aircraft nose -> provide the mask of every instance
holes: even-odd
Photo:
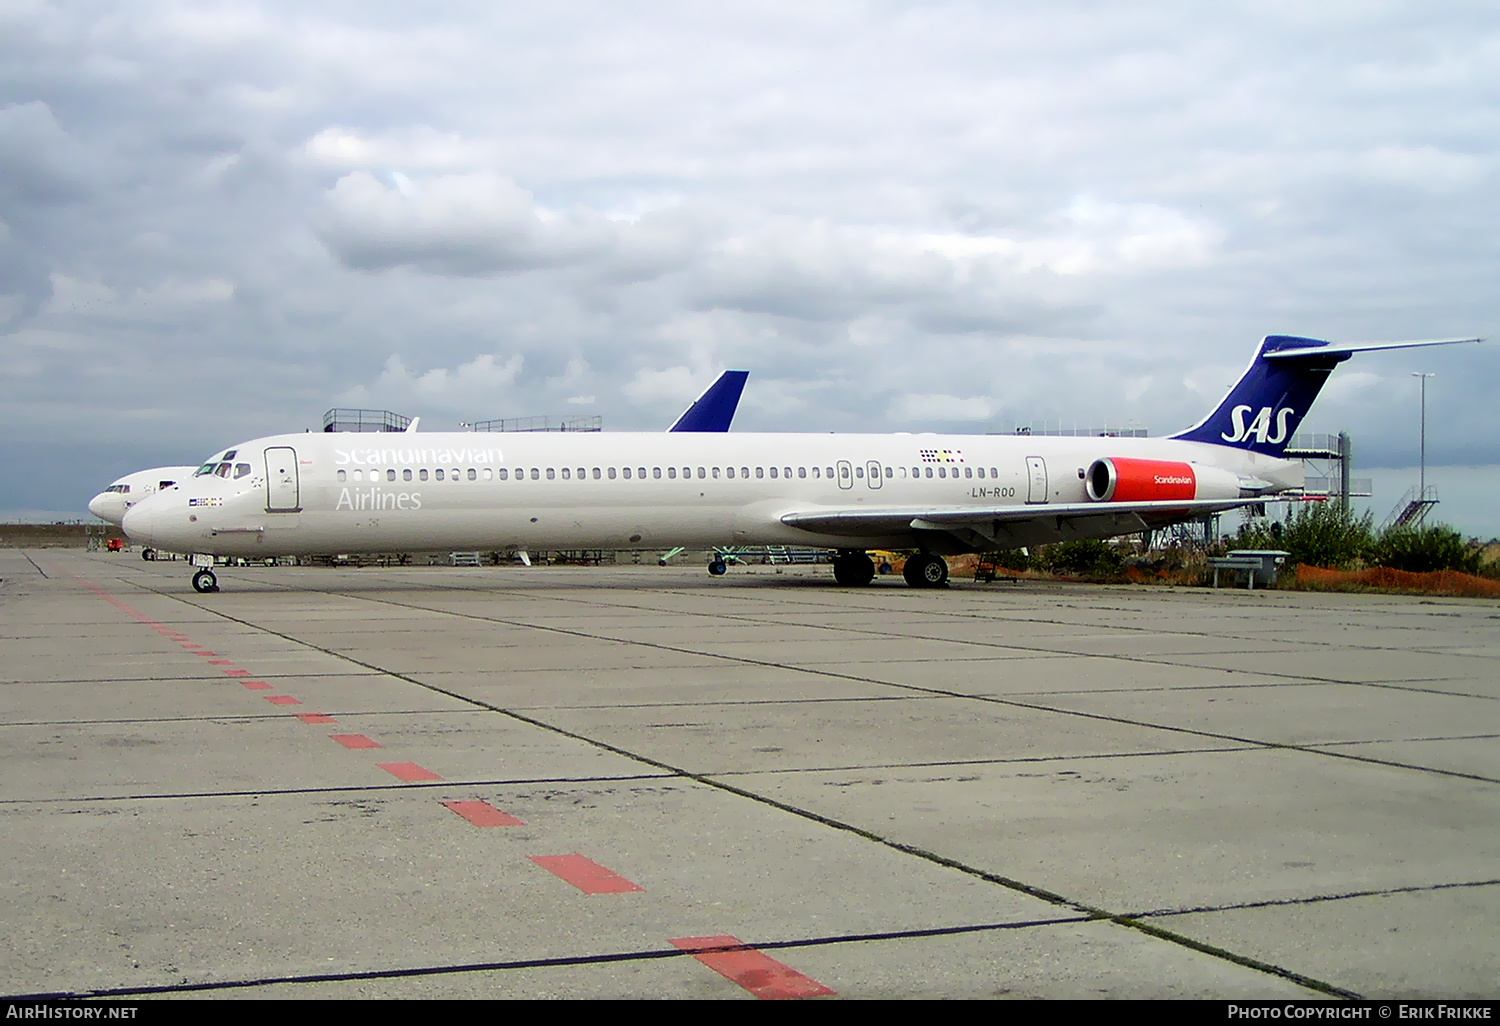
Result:
[[[105,514],[109,509],[109,493],[99,493],[91,499],[88,505],[89,511],[95,516],[105,520],[112,519]]]
[[[158,518],[148,504],[137,504],[125,513],[121,521],[121,525],[126,535],[134,541],[147,545],[155,544],[154,531]]]

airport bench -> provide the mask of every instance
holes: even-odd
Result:
[[[1288,556],[1288,552],[1277,550],[1235,550],[1222,557],[1209,557],[1208,563],[1213,572],[1213,587],[1218,589],[1220,570],[1226,570],[1244,574],[1247,579],[1247,589],[1252,591],[1258,575],[1263,584],[1276,584],[1278,570]]]

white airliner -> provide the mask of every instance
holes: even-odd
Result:
[[[198,468],[194,466],[179,466],[147,469],[121,477],[89,501],[88,508],[92,514],[117,526],[122,525],[125,513],[135,504],[150,495],[191,478]]]
[[[1290,336],[1267,336],[1242,379],[1204,421],[1169,438],[922,435],[657,433],[351,435],[290,433],[247,441],[217,455],[181,486],[137,504],[125,515],[124,528],[134,540],[194,556],[196,590],[216,591],[211,557],[382,551],[697,547],[773,544],[832,548],[835,578],[845,585],[867,584],[875,574],[867,548],[915,548],[904,575],[914,587],[945,584],[949,570],[940,556],[1135,533],[1302,488],[1303,465],[1280,454],[1334,366],[1360,351],[1478,341],[1463,339],[1343,344]]]
[[[122,527],[124,513],[143,498],[200,474],[239,478],[249,473],[249,464],[232,462],[217,458],[199,467],[190,466],[153,468],[133,473],[120,478],[90,500],[88,508],[96,517]],[[671,432],[727,432],[735,414],[749,371],[726,370],[701,394],[667,430]],[[416,433],[420,419],[411,420],[404,432]],[[145,552],[149,559],[153,551],[148,547]]]

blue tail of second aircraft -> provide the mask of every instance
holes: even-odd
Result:
[[[1341,344],[1294,336],[1274,335],[1264,338],[1248,370],[1209,417],[1171,438],[1240,448],[1279,458],[1334,368],[1356,352],[1482,341],[1477,338]]]
[[[750,372],[729,370],[723,373],[678,419],[667,431],[671,432],[728,432]]]

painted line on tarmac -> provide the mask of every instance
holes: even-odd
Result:
[[[347,749],[355,750],[366,749],[379,749],[384,747],[382,744],[362,734],[336,734],[328,736]]]
[[[674,946],[668,948],[556,957],[435,965],[316,974],[293,974],[213,981],[9,995],[7,999],[13,1001],[92,997],[101,998],[140,995],[224,991],[284,984],[332,983],[411,978],[497,971],[596,965],[688,957],[692,954]],[[1053,918],[881,932],[836,935],[777,941],[750,942],[748,946],[760,950],[781,950],[1022,930],[1081,924],[1092,921],[1096,916],[1070,916]]]
[[[318,713],[299,713],[294,715],[301,721],[306,724],[312,725],[325,724],[334,724],[338,722],[334,717],[326,714]]]
[[[614,776],[527,778],[486,778],[455,781],[437,777],[438,783],[419,781],[403,784],[381,784],[339,785],[168,793],[72,796],[59,797],[0,799],[0,807],[84,803],[106,803],[148,801],[169,801],[247,797],[296,796],[378,793],[428,788],[449,791],[456,785],[472,788],[499,789],[545,785],[568,786],[671,781],[684,775],[663,773],[642,773]],[[225,717],[204,717],[217,722]]]
[[[580,854],[550,856],[529,856],[530,860],[587,894],[603,894],[644,892],[644,888]]]
[[[406,782],[442,781],[444,778],[420,765],[412,762],[400,762],[396,763],[379,763],[378,767]]]
[[[276,695],[272,696],[267,696],[265,700],[273,704],[278,706],[303,704],[301,700],[289,695]]]
[[[525,826],[525,822],[482,800],[446,801],[441,803],[447,808],[477,827]]]
[[[763,1000],[790,999],[835,995],[836,991],[747,945],[732,935],[672,939],[670,943],[692,955],[698,961]]]
[[[1331,894],[1172,909],[1157,909],[1127,914],[1132,918],[1168,917],[1253,909],[1306,905],[1373,897],[1386,897],[1404,894],[1416,894],[1447,890],[1484,888],[1500,885],[1500,879],[1454,882],[1353,891]]]

